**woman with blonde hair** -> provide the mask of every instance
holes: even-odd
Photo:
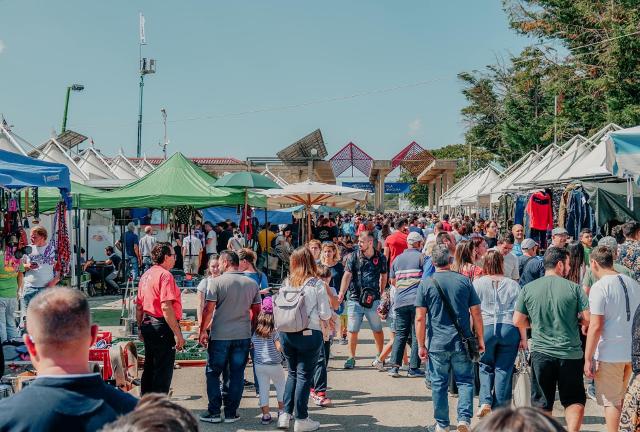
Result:
[[[300,247],[293,252],[290,259],[290,273],[284,285],[290,290],[299,290],[304,292],[304,305],[309,318],[307,329],[296,332],[280,332],[283,353],[288,362],[288,376],[284,395],[285,411],[278,419],[278,427],[287,429],[295,411],[295,420],[294,431],[314,431],[320,427],[320,423],[308,418],[308,403],[314,371],[318,360],[319,352],[323,344],[323,335],[321,325],[321,320],[326,321],[332,317],[332,310],[324,282],[317,277],[318,270],[313,255],[307,247]]]

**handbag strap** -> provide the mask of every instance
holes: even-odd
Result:
[[[465,335],[461,325],[460,325],[458,317],[453,308],[447,296],[446,296],[437,280],[433,276],[429,278],[435,286],[439,294],[441,300],[447,313],[452,321],[459,335],[463,341],[468,338]]]
[[[625,296],[626,308],[626,312],[627,322],[631,321],[630,320],[630,304],[627,287],[621,275],[618,275],[618,278],[623,288]]]

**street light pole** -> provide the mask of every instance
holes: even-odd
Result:
[[[65,102],[65,106],[64,111],[61,132],[62,133],[66,131],[67,118],[68,114],[68,110],[70,95],[71,91],[80,91],[84,90],[84,86],[80,84],[74,84],[72,85],[67,87]]]
[[[141,152],[142,124],[143,95],[144,79],[144,75],[141,70],[140,74],[139,95],[139,115],[138,119],[137,142],[137,149],[136,153],[138,158],[142,157],[141,156]]]

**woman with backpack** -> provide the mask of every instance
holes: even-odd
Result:
[[[479,409],[476,417],[483,417],[491,413],[492,409],[508,405],[512,396],[512,385],[511,377],[519,348],[527,348],[526,330],[515,327],[513,323],[513,314],[516,301],[521,289],[517,282],[504,276],[504,260],[502,254],[495,250],[490,250],[485,257],[483,269],[483,276],[472,282],[481,302],[484,331],[485,351],[480,360],[479,367],[480,380]]]
[[[275,320],[280,336],[283,352],[288,364],[288,374],[284,397],[285,411],[278,419],[278,429],[288,429],[295,410],[295,421],[294,430],[300,432],[318,430],[320,423],[308,418],[308,403],[314,372],[323,340],[321,321],[328,321],[332,316],[332,310],[324,282],[317,277],[317,268],[314,257],[307,247],[300,247],[293,252],[290,261],[290,274],[275,298],[274,313]]]

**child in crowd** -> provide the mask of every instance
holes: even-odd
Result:
[[[333,337],[335,337],[335,332],[338,316],[335,312],[340,306],[336,290],[330,285],[332,275],[330,267],[318,265],[318,277],[324,281],[331,306],[334,311],[332,318],[329,322],[320,322],[323,329],[324,343],[319,355],[312,381],[311,398],[317,406],[327,407],[331,405],[332,401],[326,395],[327,385],[327,369],[330,356],[330,349]]]
[[[261,312],[258,317],[256,330],[252,338],[254,357],[253,356],[256,377],[257,377],[259,392],[259,403],[262,411],[261,424],[266,425],[271,424],[272,420],[269,408],[269,394],[271,382],[275,385],[278,405],[278,416],[282,415],[284,408],[284,394],[286,379],[282,364],[283,358],[281,353],[281,349],[278,332],[275,330],[273,312],[272,297],[265,297],[262,303],[262,307]]]
[[[585,260],[584,261],[586,266],[589,266],[590,260],[590,256],[593,246],[593,233],[590,228],[585,228],[580,231],[580,242],[582,243],[584,250],[584,256]]]

